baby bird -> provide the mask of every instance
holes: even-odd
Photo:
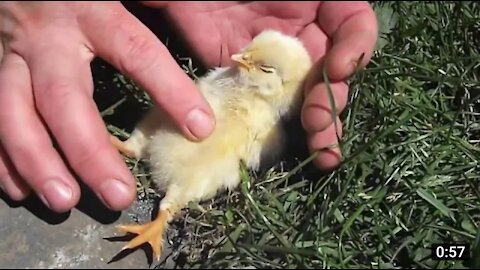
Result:
[[[280,154],[284,140],[281,120],[300,110],[303,92],[302,88],[304,80],[312,65],[310,56],[299,39],[274,30],[265,30],[259,34],[241,51],[231,56],[233,66],[214,69],[196,82],[198,87],[212,108],[216,119],[215,129],[208,138],[200,142],[194,142],[185,138],[166,115],[159,108],[153,107],[136,127],[127,141],[121,141],[112,135],[112,142],[122,154],[135,158],[147,158],[151,164],[153,180],[167,192],[160,203],[158,216],[150,223],[138,225],[122,225],[118,227],[121,231],[137,234],[123,249],[136,247],[147,242],[151,245],[156,259],[160,259],[164,233],[170,221],[191,202],[200,202],[211,198],[223,189],[235,189],[240,181],[240,162],[243,161],[250,170],[258,170],[262,163],[276,157]]]

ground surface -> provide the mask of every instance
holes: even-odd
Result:
[[[129,210],[121,213],[112,213],[102,208],[97,200],[87,196],[78,208],[65,215],[55,214],[42,207],[39,201],[33,198],[21,205],[13,204],[2,197],[0,204],[0,233],[2,237],[0,244],[0,266],[10,268],[41,268],[45,269],[60,268],[118,268],[122,269],[135,268],[154,268],[158,263],[151,261],[150,250],[142,248],[128,252],[118,253],[126,242],[122,234],[117,232],[114,225],[127,222],[146,221],[150,219],[153,201],[144,201],[135,203]],[[167,259],[163,264],[170,268],[175,264]],[[168,257],[169,251],[167,242],[164,256]]]

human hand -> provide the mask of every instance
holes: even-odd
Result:
[[[327,71],[336,106],[337,113],[341,112],[346,106],[348,94],[348,86],[346,80],[353,72],[363,52],[364,56],[358,67],[363,68],[370,60],[377,38],[377,22],[374,12],[367,2],[326,2],[208,2],[196,3],[172,2],[167,5],[166,10],[185,37],[187,41],[205,64],[210,67],[216,66],[220,63],[224,65],[230,63],[230,55],[243,47],[257,34],[267,28],[273,28],[298,37],[302,40],[316,62],[320,63],[314,77],[310,78],[305,87],[305,96],[302,112],[302,123],[308,135],[308,143],[310,151],[319,150],[338,143],[326,84],[321,80],[321,64],[327,62]],[[341,157],[339,147],[320,151],[313,163],[322,169],[332,169],[339,164]],[[342,136],[341,123],[337,116],[338,136]],[[142,1],[150,6],[158,6],[155,1]]]
[[[92,98],[93,91],[92,76],[88,65],[95,55],[103,58],[145,88],[156,102],[171,116],[187,137],[193,140],[205,138],[211,131],[214,123],[210,118],[211,110],[190,79],[176,63],[168,51],[155,36],[118,2],[6,2],[0,2],[0,36],[2,43],[0,49],[0,186],[13,200],[22,200],[33,190],[50,209],[59,212],[67,211],[77,204],[80,194],[79,186],[70,169],[82,179],[108,207],[114,210],[126,209],[133,201],[136,193],[135,181],[118,152],[111,144],[108,133]],[[205,113],[192,113],[195,108]],[[59,149],[53,147],[53,142],[58,143]]]

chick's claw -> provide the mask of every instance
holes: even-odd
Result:
[[[123,232],[128,233],[139,234],[129,242],[127,244],[122,250],[135,248],[145,243],[149,243],[153,251],[153,255],[159,262],[163,245],[163,236],[167,225],[168,211],[163,209],[159,214],[156,219],[151,222],[141,225],[136,224],[128,225],[120,225],[116,228]]]

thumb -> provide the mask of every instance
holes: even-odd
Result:
[[[210,135],[215,125],[215,121],[210,107],[193,82],[178,65],[166,48],[151,31],[119,4],[115,3],[96,4],[96,10],[84,17],[91,17],[80,22],[95,54],[103,58],[143,87],[151,96],[157,105],[164,110],[187,138],[194,140],[202,140]]]

